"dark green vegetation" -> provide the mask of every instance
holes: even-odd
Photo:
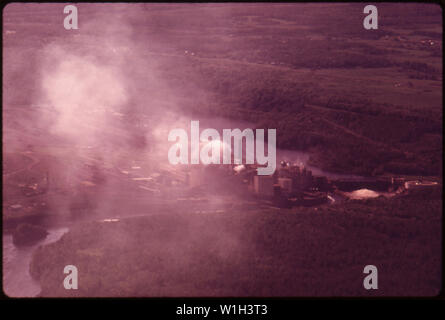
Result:
[[[268,127],[277,128],[278,147],[311,151],[311,162],[328,170],[345,173],[376,174],[388,173],[403,174],[440,175],[442,162],[442,37],[441,9],[438,5],[379,4],[379,30],[367,31],[362,26],[362,5],[299,4],[295,5],[269,5],[181,7],[183,18],[175,24],[169,18],[175,14],[175,10],[147,11],[148,17],[141,26],[140,21],[132,21],[142,35],[162,34],[162,41],[169,49],[170,56],[163,56],[169,63],[161,72],[169,85],[183,98],[178,106],[179,110],[193,113],[198,119],[201,114],[217,115],[250,121],[260,128]],[[167,28],[161,22],[165,20],[169,23]]]
[[[147,70],[131,65],[132,57],[128,56],[127,77],[133,81],[132,90],[145,92],[150,98],[139,105],[134,102],[132,111],[153,114],[155,101],[181,113],[192,114],[197,119],[203,116],[214,115],[246,120],[261,128],[268,127],[278,128],[278,147],[310,151],[312,164],[331,171],[371,175],[384,173],[430,175],[441,175],[442,153],[442,14],[440,6],[427,4],[379,4],[379,30],[363,29],[363,4],[207,4],[191,4],[169,5],[155,4],[111,9],[92,5],[79,5],[84,21],[106,19],[125,11],[125,19],[121,14],[110,32],[100,26],[94,27],[85,34],[79,28],[79,38],[70,38],[65,42],[81,53],[95,48],[94,40],[85,45],[79,39],[109,36],[125,39],[121,45],[151,65]],[[16,34],[5,36],[6,84],[39,63],[40,50],[53,41],[58,44],[64,37],[76,35],[51,26],[60,22],[60,7],[55,5],[53,11],[32,6],[33,18],[11,11],[4,21],[7,30],[8,23],[30,18],[30,24],[22,23]],[[35,73],[24,78],[20,90],[8,88],[7,103],[12,104],[32,104],[37,89]],[[164,85],[163,89],[153,88],[146,74],[156,76],[156,82]],[[39,34],[31,36],[26,32],[39,25]],[[26,117],[32,118],[32,110],[27,110]],[[36,47],[31,50],[25,47],[31,44]],[[29,93],[23,96],[22,89]]]
[[[387,200],[381,198],[364,201],[349,201],[345,205],[279,210],[252,208],[248,211],[234,208],[233,212],[200,214],[189,212],[163,212],[151,216],[122,219],[116,222],[97,222],[78,225],[56,243],[48,245],[36,251],[30,269],[33,276],[41,281],[43,296],[258,296],[401,295],[436,295],[440,286],[441,219],[441,193],[438,188],[435,192],[415,193]],[[375,264],[379,271],[379,290],[369,292],[363,289],[363,269],[366,264]],[[69,264],[76,265],[79,271],[79,290],[65,290],[63,286],[63,267]]]
[[[45,238],[49,234],[44,228],[37,226],[29,224],[24,223],[17,226],[13,233],[13,240],[14,244],[19,246],[24,245],[30,245],[36,242]]]

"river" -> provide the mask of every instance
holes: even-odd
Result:
[[[20,247],[16,247],[13,243],[12,238],[12,234],[3,234],[3,292],[10,297],[36,297],[40,292],[40,286],[38,282],[32,278],[29,272],[29,267],[33,252],[40,246],[54,242],[61,238],[61,236],[69,230],[67,227],[62,227],[58,228],[51,228],[47,230],[49,233],[46,238],[33,245]]]

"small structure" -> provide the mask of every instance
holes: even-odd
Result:
[[[416,190],[433,188],[438,186],[438,184],[437,182],[427,181],[419,181],[415,180],[417,181],[409,181],[405,182],[405,189],[416,189]]]
[[[289,194],[292,192],[292,179],[288,178],[278,178],[278,183],[282,190],[283,190]]]
[[[13,204],[15,205],[11,205],[10,208],[15,211],[21,209],[22,207],[22,205],[18,204]]]
[[[254,177],[253,181],[254,185],[254,190],[256,194],[260,195],[273,196],[273,184],[274,186],[273,177],[271,176],[262,176],[258,175]]]

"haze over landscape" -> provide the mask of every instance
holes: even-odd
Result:
[[[3,11],[3,288],[8,296],[94,297],[221,296],[426,296],[437,295],[441,282],[442,157],[442,13],[439,5],[379,3],[379,30],[363,29],[363,4],[300,3],[296,4],[78,4],[79,29],[67,31],[63,26],[65,4],[9,4]],[[255,165],[171,165],[166,157],[172,144],[167,138],[171,129],[182,128],[189,133],[191,120],[200,121],[200,129],[277,129],[277,171],[269,177],[258,178]],[[371,264],[379,268],[379,291],[363,289],[363,266]],[[79,270],[79,290],[65,290],[63,267],[74,264]]]

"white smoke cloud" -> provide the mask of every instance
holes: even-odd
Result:
[[[43,72],[42,83],[43,96],[47,103],[58,113],[54,125],[50,128],[53,133],[60,134],[77,141],[90,140],[96,131],[107,125],[107,118],[112,110],[118,110],[128,99],[124,85],[120,79],[119,72],[109,65],[96,61],[92,58],[85,56],[78,56],[70,53],[61,47],[51,46],[47,49],[47,59],[55,65],[54,69]]]

